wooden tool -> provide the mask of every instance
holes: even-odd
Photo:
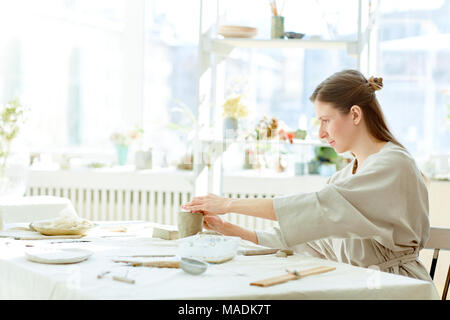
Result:
[[[112,278],[117,281],[124,282],[131,284],[134,284],[136,280],[128,278],[124,277],[117,276],[113,276]]]
[[[261,255],[265,255],[277,253],[280,249],[275,249],[272,248],[268,249],[254,249],[246,250],[242,252],[244,256]]]
[[[286,274],[266,279],[257,281],[250,283],[250,285],[265,287],[274,285],[286,282],[291,280],[295,280],[311,275],[323,273],[335,270],[337,268],[333,267],[322,266],[318,267],[309,269],[302,271],[290,271]]]
[[[145,262],[126,260],[114,260],[114,262],[120,262],[127,263],[135,267],[138,266],[150,267],[167,268],[180,268],[179,263],[179,261],[149,261]]]

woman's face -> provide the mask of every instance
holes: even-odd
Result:
[[[323,102],[316,100],[314,104],[316,115],[320,122],[319,138],[326,141],[330,146],[334,148],[337,153],[342,153],[351,150],[351,147],[356,137],[357,129],[354,124],[350,111],[347,115],[342,114],[329,103]]]

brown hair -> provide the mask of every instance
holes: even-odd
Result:
[[[383,88],[383,79],[371,77],[367,80],[360,71],[348,69],[338,72],[332,75],[319,84],[314,91],[310,98],[313,103],[316,100],[323,102],[331,103],[343,114],[348,114],[353,105],[358,105],[362,110],[364,114],[364,120],[370,134],[377,139],[381,141],[389,141],[403,148],[409,153],[407,149],[396,139],[390,131],[387,125],[379,103],[374,92]],[[430,181],[421,171],[421,174],[426,184]]]
[[[389,141],[407,150],[393,135],[390,131],[387,125],[379,103],[375,95],[375,91],[380,90],[383,86],[382,78],[378,78],[370,77],[368,81],[358,70],[343,70],[332,75],[319,84],[314,91],[310,98],[311,102],[318,101],[330,103],[343,114],[348,114],[352,105],[358,105],[363,111],[365,123],[370,134],[377,139],[381,141]]]

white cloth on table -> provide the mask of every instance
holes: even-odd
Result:
[[[50,244],[45,240],[25,242],[37,246],[76,247],[92,251],[93,255],[83,262],[70,265],[51,265],[35,263],[25,259],[24,253],[26,249],[24,241],[0,238],[0,299],[189,299],[375,299],[440,299],[431,283],[387,273],[297,254],[286,258],[279,258],[274,255],[254,256],[238,255],[232,260],[220,265],[210,265],[205,273],[195,276],[178,269],[139,267],[128,267],[111,261],[115,258],[139,254],[169,254],[177,252],[177,241],[151,238],[152,230],[144,228],[139,236],[111,238],[87,237],[83,239],[93,241],[84,243]],[[303,270],[319,266],[335,266],[336,270],[269,287],[258,287],[248,285],[252,282],[283,274],[286,269]],[[125,276],[135,280],[135,285],[112,280],[112,275]],[[242,240],[241,249],[256,248],[254,244]],[[96,276],[106,270],[112,271],[101,279]]]

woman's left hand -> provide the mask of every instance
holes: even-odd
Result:
[[[192,201],[186,204],[182,205],[182,209],[188,210],[192,212],[201,212],[207,215],[218,215],[227,213],[229,209],[232,200],[228,198],[221,197],[213,194],[209,194],[206,196],[196,197],[192,199]]]

